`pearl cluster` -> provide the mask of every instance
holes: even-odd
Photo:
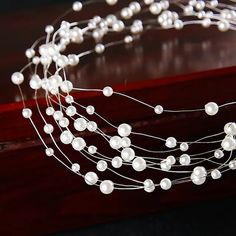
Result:
[[[157,2],[153,0],[146,0],[142,1],[133,1],[123,8],[116,14],[110,13],[103,17],[97,15],[82,22],[71,22],[64,20],[58,26],[50,25],[45,26],[46,39],[40,46],[40,40],[35,43],[25,52],[25,56],[29,59],[30,63],[20,71],[12,74],[11,81],[20,88],[25,79],[24,72],[27,68],[32,68],[34,72],[27,83],[35,93],[36,111],[41,116],[43,124],[43,130],[39,130],[34,123],[32,110],[25,105],[22,111],[22,116],[30,121],[42,141],[45,148],[45,156],[53,157],[74,173],[82,177],[86,184],[99,186],[101,193],[110,194],[115,189],[119,190],[126,189],[132,190],[143,189],[149,193],[154,191],[157,186],[164,190],[168,190],[175,184],[191,181],[197,185],[203,184],[208,176],[215,180],[221,178],[223,172],[236,169],[236,161],[233,157],[233,152],[236,148],[236,122],[226,123],[222,132],[201,138],[194,141],[181,141],[176,137],[160,137],[150,134],[136,132],[131,123],[122,123],[116,126],[99,114],[92,104],[85,106],[76,101],[73,96],[73,91],[82,92],[99,92],[107,99],[113,96],[120,96],[138,103],[149,109],[151,108],[157,119],[164,113],[181,112],[202,112],[205,116],[214,117],[226,106],[235,105],[236,102],[219,105],[214,102],[209,102],[198,109],[171,110],[160,104],[148,104],[122,93],[114,91],[109,85],[101,89],[86,89],[74,87],[73,83],[67,79],[67,67],[77,66],[85,56],[93,53],[103,54],[107,48],[122,44],[129,44],[138,39],[138,35],[145,33],[147,28],[154,27],[158,29],[174,29],[181,30],[184,26],[196,24],[206,27],[217,26],[220,31],[235,30],[236,18],[236,8],[232,5],[220,3],[216,0],[204,1],[200,0],[178,1],[161,0]],[[149,169],[182,175],[178,178],[172,180],[166,177],[159,180],[151,179],[140,180],[116,172],[123,167],[130,167],[132,171],[143,172]],[[81,156],[93,163],[93,170],[83,174],[82,164],[77,159],[74,163],[60,147],[64,145],[68,145]],[[82,134],[88,132],[103,137],[107,145],[104,149],[109,148],[114,152],[114,156],[106,156],[103,152],[103,148],[89,143]],[[91,50],[66,54],[67,47],[72,43],[82,45],[87,38],[92,38],[96,44]],[[135,142],[134,135],[160,142],[160,148],[154,150],[139,146]],[[109,179],[101,180],[98,173],[110,171],[123,179],[130,180],[131,184],[116,183]],[[94,120],[96,116],[116,131],[112,136],[102,130]],[[188,153],[192,146],[202,143],[209,147],[209,151],[202,153]],[[47,107],[44,111],[38,104],[37,95],[38,89],[45,93]],[[103,38],[112,34],[122,35],[122,39],[105,44],[103,42]],[[77,1],[72,4],[72,10],[77,14],[84,9],[84,3]],[[50,147],[43,140],[41,132],[43,132],[51,138],[52,142]],[[119,0],[106,0],[107,5],[112,8]],[[56,143],[54,135],[55,130],[60,130],[59,143]],[[205,162],[214,165],[208,170],[203,166]],[[149,14],[149,19],[141,20],[144,12]],[[37,71],[40,66],[43,70],[43,76],[39,75]],[[217,148],[211,149],[211,143],[219,143]],[[81,114],[81,109],[85,110],[86,116]],[[141,149],[146,155],[138,154]],[[176,11],[171,10],[173,4]]]

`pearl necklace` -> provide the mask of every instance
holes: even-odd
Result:
[[[191,181],[197,185],[203,184],[209,175],[214,179],[219,179],[223,173],[236,168],[236,160],[232,158],[233,152],[236,147],[236,123],[232,122],[225,124],[222,132],[202,137],[194,141],[180,141],[173,137],[164,138],[150,134],[136,132],[130,124],[124,123],[117,126],[98,113],[93,105],[84,106],[75,100],[71,92],[76,91],[80,93],[97,92],[102,94],[109,99],[112,96],[119,96],[139,104],[153,111],[158,117],[163,113],[182,113],[201,112],[211,116],[217,115],[219,109],[236,104],[235,102],[218,105],[214,102],[208,102],[203,108],[176,110],[166,109],[161,104],[154,105],[146,103],[134,97],[113,90],[110,86],[100,89],[86,89],[74,86],[71,81],[67,79],[66,68],[70,66],[77,66],[84,57],[93,53],[102,54],[107,49],[122,44],[131,44],[135,40],[139,40],[139,35],[151,29],[174,29],[179,30],[188,25],[200,25],[206,28],[214,25],[221,31],[236,30],[236,7],[230,4],[220,3],[216,0],[207,1],[197,0],[175,0],[171,1],[165,0],[158,1],[150,0],[132,2],[115,14],[109,14],[105,17],[95,16],[91,19],[75,22],[62,21],[59,27],[55,29],[52,24],[45,27],[46,36],[36,41],[25,53],[30,62],[21,71],[13,73],[11,79],[13,84],[17,85],[21,93],[24,107],[22,113],[23,117],[29,120],[43,144],[46,155],[54,158],[71,171],[84,179],[87,184],[99,186],[102,193],[109,194],[115,190],[130,190],[143,189],[147,192],[153,192],[157,186],[164,190],[169,190],[173,185]],[[30,76],[29,85],[35,93],[35,105],[44,125],[43,131],[36,127],[31,109],[27,107],[22,94],[21,85],[24,81],[24,73],[29,67],[35,72]],[[181,175],[178,179],[164,178],[158,181],[151,179],[141,180],[121,174],[117,171],[124,166],[130,167],[138,172],[146,171],[149,169]],[[103,152],[98,150],[96,144],[88,145],[86,139],[73,133],[85,131],[93,133],[103,138],[109,148],[113,149],[116,154],[115,157],[106,156]],[[97,170],[84,173],[79,163],[72,161],[62,149],[63,145],[69,145],[82,156],[93,163]],[[68,55],[64,53],[71,43],[81,44],[88,38],[93,38],[96,44],[95,48],[83,52]],[[146,149],[133,143],[131,136],[137,136],[160,142],[161,149],[155,150]],[[200,144],[210,145],[218,143],[218,147],[201,153],[187,154],[192,145]],[[98,172],[110,171],[126,181],[125,184],[99,178]],[[94,4],[103,4],[101,0],[91,0],[84,3],[76,1],[67,15],[72,11],[79,12],[87,5]],[[92,118],[96,117],[117,131],[117,135],[111,136],[104,132]],[[38,102],[38,90],[44,91],[47,107],[43,111]],[[116,34],[121,39],[103,44],[104,35]],[[49,147],[44,140],[40,132],[47,134],[53,140]],[[60,143],[57,143],[53,134],[55,129],[60,130]],[[111,6],[117,4],[118,0],[106,0],[107,4]],[[206,169],[204,163],[213,164],[214,168]],[[184,153],[176,158],[173,153],[177,151]],[[41,78],[38,74],[41,67],[43,72]],[[50,116],[54,119],[54,124],[49,122]],[[140,155],[139,151],[146,152],[145,156]],[[144,21],[136,18],[144,17]],[[87,114],[82,115],[81,109]],[[177,11],[170,10],[174,7]]]

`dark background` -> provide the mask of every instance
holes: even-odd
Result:
[[[93,235],[98,236],[103,235],[126,235],[131,236],[138,235],[159,235],[163,236],[180,235],[195,235],[199,236],[204,235],[216,235],[214,236],[236,235],[236,226],[235,222],[236,210],[236,199],[229,198],[220,200],[200,203],[171,209],[171,210],[156,214],[133,218],[120,221],[109,224],[99,225],[84,229],[79,229],[75,232],[63,232],[55,235]],[[31,0],[11,1],[1,1],[0,6],[0,10],[2,14],[8,14],[8,12],[26,10],[32,9],[34,12],[38,7],[42,8],[49,5],[68,4],[68,5],[74,1],[66,0],[39,0],[41,1]],[[127,201],[132,201],[132,199],[127,199]],[[223,184],[223,181],[218,185]],[[137,203],[137,208],[139,207]]]

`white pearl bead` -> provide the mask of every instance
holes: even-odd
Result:
[[[73,3],[72,7],[73,11],[79,12],[80,11],[81,11],[83,6],[81,2],[79,1],[77,1]]]
[[[58,121],[63,118],[63,113],[60,111],[55,111],[53,115],[53,118]]]
[[[26,57],[30,59],[31,58],[33,58],[35,54],[35,50],[32,48],[28,48],[30,49],[27,49],[25,53]]]
[[[167,0],[164,0],[160,1],[160,3],[161,5],[163,10],[167,10],[169,7],[169,1]]]
[[[44,127],[44,131],[46,134],[50,134],[54,131],[54,127],[50,124],[45,124]]]
[[[125,36],[124,41],[127,45],[128,44],[132,42],[133,42],[133,37],[129,35],[127,36]]]
[[[176,20],[174,23],[174,25],[175,29],[179,30],[183,28],[184,26],[183,21],[181,20]]]
[[[94,106],[92,106],[90,105],[86,107],[86,111],[89,115],[93,115],[95,111],[95,110]]]
[[[158,114],[162,114],[163,112],[164,111],[162,106],[161,105],[157,105],[154,109],[155,113]]]
[[[102,44],[97,44],[95,47],[95,52],[99,54],[102,54],[105,50],[105,46]]]
[[[211,175],[212,179],[217,179],[221,178],[222,174],[221,173],[218,169],[215,169],[211,171]]]
[[[78,65],[79,61],[79,57],[77,55],[73,54],[69,54],[68,56],[69,64],[70,66],[74,66]]]
[[[122,148],[121,147],[122,143],[121,145],[121,138],[118,136],[113,136],[113,138],[112,136],[109,142],[109,143],[111,147],[111,148],[116,149]]]
[[[54,31],[54,27],[51,25],[47,25],[45,28],[45,32],[48,34],[50,34]]]
[[[74,116],[77,112],[76,107],[71,105],[72,106],[68,106],[66,109],[66,114],[71,117]]]
[[[141,8],[140,4],[138,2],[134,1],[135,2],[131,2],[129,5],[130,10],[131,9],[134,14],[136,14],[140,12]]]
[[[206,114],[210,115],[211,116],[216,115],[218,113],[219,109],[218,105],[214,102],[210,102],[205,105],[205,110]]]
[[[149,8],[150,12],[154,15],[158,15],[162,10],[162,7],[160,3],[156,2],[154,3],[152,3]]]
[[[122,32],[120,31],[124,30],[125,26],[123,22],[124,21],[119,20],[115,22],[112,24],[112,27],[113,31],[118,32]]]
[[[147,5],[149,5],[153,3],[155,1],[153,0],[144,0],[144,3]]]
[[[97,129],[97,123],[93,121],[89,121],[87,124],[87,129],[91,132],[95,132]]]
[[[71,92],[73,88],[73,84],[69,81],[63,81],[61,85],[60,86],[61,91],[65,93],[70,93]]]
[[[84,179],[86,183],[86,184],[91,185],[95,185],[97,183],[98,179],[98,177],[96,173],[94,172],[88,172],[88,174],[87,172],[84,178]]]
[[[133,13],[131,9],[127,7],[126,7],[122,9],[121,12],[121,16],[122,18],[128,20],[126,19],[130,19],[133,15]]]
[[[40,88],[41,88],[42,81],[41,80],[39,76],[35,74],[35,76],[34,74],[31,78],[30,83],[29,83],[31,88],[36,90]]]
[[[202,177],[206,177],[207,176],[207,172],[205,168],[206,167],[200,166],[198,166],[194,168],[193,173],[195,176]]]
[[[193,173],[192,172],[190,179],[191,177],[192,182],[197,185],[201,185],[206,181],[206,177],[204,177],[198,176]]]
[[[68,59],[65,55],[60,55],[62,56],[58,56],[56,62],[58,67],[64,68],[65,67],[69,64],[69,60]]]
[[[75,120],[74,123],[74,128],[78,131],[82,131],[86,130],[87,126],[87,121],[83,118],[79,118]]]
[[[115,168],[120,168],[121,167],[123,163],[122,158],[121,158],[118,156],[117,156],[113,158],[112,161],[112,166]]]
[[[128,162],[132,161],[135,157],[135,153],[133,149],[131,148],[124,148],[121,152],[121,156],[124,161]]]
[[[80,165],[78,163],[74,163],[74,165],[73,163],[71,168],[73,172],[78,173],[80,170]]]
[[[130,147],[131,143],[131,140],[127,137],[123,137],[121,141],[121,144],[123,148]]]
[[[113,89],[110,87],[108,86],[104,88],[103,91],[103,95],[107,97],[108,97],[112,96],[113,92]]]
[[[155,186],[152,180],[150,179],[146,179],[144,182],[144,190],[149,193],[153,192],[155,190]]]
[[[176,162],[176,160],[174,156],[171,155],[167,157],[166,160],[169,166],[170,165],[174,165]]]
[[[22,111],[22,116],[27,119],[31,118],[32,114],[32,110],[28,108],[24,108]]]
[[[222,148],[226,151],[230,151],[234,150],[236,146],[236,142],[234,138],[230,137],[225,137],[222,142],[221,144]]]
[[[59,125],[63,128],[65,128],[69,126],[69,120],[65,117],[63,117],[63,118],[59,120]]]
[[[52,148],[48,148],[46,149],[45,150],[45,154],[50,157],[51,156],[55,155],[54,154],[54,150]]]
[[[218,3],[218,0],[211,0],[210,3],[211,6],[213,7],[217,7]]]
[[[184,7],[184,11],[185,15],[191,15],[193,12],[193,7],[189,5],[188,5]]]
[[[22,84],[24,80],[24,75],[23,74],[19,72],[16,72],[12,74],[11,79],[11,80],[13,84],[18,85]]]
[[[97,170],[103,172],[107,169],[108,166],[106,161],[102,160],[101,160],[97,162]]]
[[[38,65],[40,62],[40,58],[37,56],[35,56],[32,60],[33,64]]]
[[[171,169],[171,165],[165,160],[161,161],[161,162],[160,166],[163,171],[169,171]]]
[[[104,194],[109,194],[113,192],[114,188],[114,183],[112,181],[108,180],[105,180],[101,182],[100,187],[100,191]]]
[[[219,21],[217,24],[219,31],[223,32],[228,31],[230,27],[230,23],[226,20],[221,20],[223,21]]]
[[[216,150],[214,153],[214,157],[218,159],[221,159],[224,155],[223,151],[221,150]]]
[[[133,169],[139,172],[140,172],[146,169],[146,163],[145,159],[141,157],[138,157],[133,160],[132,165]]]
[[[191,161],[190,156],[187,154],[182,154],[179,159],[180,164],[183,165],[189,165]]]
[[[233,160],[229,162],[229,168],[232,170],[236,170],[236,160]]]
[[[126,137],[130,135],[132,130],[132,127],[128,124],[124,124],[126,123],[119,125],[118,130],[118,134],[122,137]]]
[[[236,135],[236,123],[234,122],[231,122],[227,123],[224,127],[224,132],[229,135]]]
[[[202,20],[202,26],[206,28],[208,28],[211,24],[211,20],[208,18],[206,18]]]
[[[80,137],[75,137],[77,138],[74,138],[72,142],[72,146],[74,150],[79,151],[83,150],[86,146],[86,143],[84,139]]]
[[[65,98],[66,103],[70,104],[74,102],[74,100],[73,96],[69,95],[68,94]]]
[[[180,144],[180,150],[184,152],[188,150],[189,149],[189,145],[185,142],[184,142]]]
[[[117,0],[106,0],[106,3],[109,5],[114,5],[119,1]]]
[[[97,151],[97,147],[92,145],[88,147],[88,152],[91,154],[95,154]]]
[[[171,188],[172,184],[170,179],[166,178],[165,178],[161,180],[160,183],[160,187],[164,190],[169,190]]]
[[[70,144],[72,142],[73,138],[73,136],[71,132],[67,130],[65,131],[63,131],[60,136],[60,139],[63,144]]]
[[[53,115],[55,111],[53,107],[47,107],[46,109],[46,113],[48,116],[52,116]]]
[[[168,137],[166,140],[166,144],[165,142],[166,147],[171,148],[172,148],[176,147],[177,143],[176,139],[173,137]]]

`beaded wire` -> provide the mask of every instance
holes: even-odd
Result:
[[[25,53],[29,63],[18,72],[13,73],[11,80],[19,89],[23,103],[22,116],[30,121],[45,149],[45,154],[54,158],[72,172],[83,178],[88,185],[94,185],[99,187],[102,193],[109,194],[115,190],[130,190],[143,189],[147,192],[153,192],[157,186],[167,191],[173,185],[192,181],[196,185],[202,185],[210,175],[213,179],[219,179],[223,173],[236,168],[236,161],[233,157],[233,152],[236,147],[236,122],[230,122],[225,125],[222,132],[202,137],[193,141],[180,141],[173,137],[164,138],[151,134],[136,132],[130,124],[123,123],[117,126],[97,112],[93,105],[85,106],[74,100],[73,91],[81,93],[92,92],[102,93],[105,97],[119,96],[150,109],[159,116],[163,113],[182,113],[201,112],[214,117],[219,110],[236,104],[234,101],[219,105],[214,102],[208,102],[203,108],[193,109],[180,109],[176,110],[165,108],[161,105],[149,104],[139,99],[117,91],[108,86],[102,89],[98,88],[86,88],[75,87],[67,77],[66,67],[77,66],[84,56],[96,53],[101,55],[106,49],[125,44],[131,44],[150,29],[163,30],[175,29],[180,30],[187,25],[201,25],[206,28],[214,25],[221,31],[236,30],[236,8],[233,0],[221,3],[216,0],[207,1],[197,0],[164,0],[156,1],[152,0],[136,1],[130,3],[117,12],[111,12],[106,17],[95,16],[91,19],[75,22],[69,22],[64,20],[72,11],[79,12],[86,6],[93,4],[104,4],[103,0],[91,0],[83,2],[76,1],[70,9],[45,28],[46,35],[36,40],[33,44]],[[63,150],[64,145],[69,145],[83,157],[94,164],[98,172],[110,171],[124,181],[123,183],[107,180],[102,180],[93,170],[85,173],[81,170],[80,164],[73,161]],[[32,116],[32,110],[26,106],[21,86],[24,81],[24,73],[28,68],[31,72],[31,77],[28,84],[33,90],[37,111],[44,125],[43,130],[39,130],[36,126]],[[158,171],[168,175],[181,176],[172,180],[167,177],[158,182],[154,179],[140,180],[117,171],[122,168],[132,168],[138,172],[150,170]],[[117,153],[115,157],[108,156],[95,145],[88,145],[85,139],[74,132],[80,133],[84,131],[98,135]],[[92,37],[95,42],[95,48],[78,53],[66,55],[64,52],[71,43],[81,44]],[[159,143],[159,149],[152,150],[133,143],[131,136],[146,138]],[[117,131],[117,135],[112,136],[108,134],[98,126],[92,117],[95,117]],[[44,91],[47,106],[45,111],[40,106],[38,100],[38,90]],[[206,145],[207,151],[187,154],[193,145]],[[116,35],[123,38],[103,44],[104,35]],[[52,141],[49,147],[44,140],[41,133],[46,133]],[[57,127],[60,131],[60,143],[52,133]],[[116,5],[118,0],[106,0],[107,5]],[[49,123],[48,117],[53,117],[54,124]],[[203,166],[205,164],[213,166],[209,169]],[[175,156],[180,151],[181,155]],[[139,151],[146,154],[139,154]],[[59,22],[59,27],[55,28]]]

